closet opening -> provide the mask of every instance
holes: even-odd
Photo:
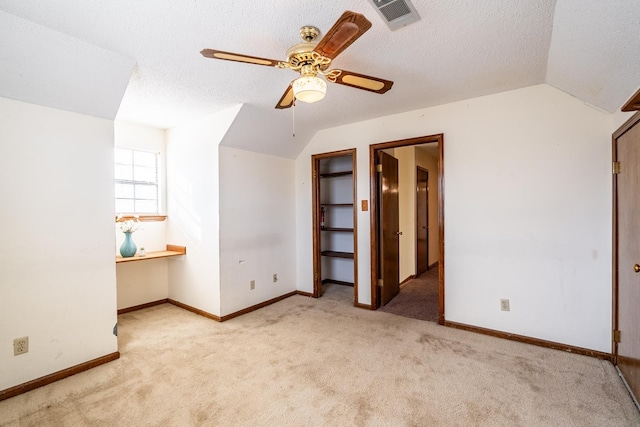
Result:
[[[319,297],[330,288],[336,286],[353,288],[349,294],[353,300],[353,304],[357,306],[357,227],[355,203],[356,197],[356,148],[314,155],[312,157],[312,181],[313,243],[314,297]]]

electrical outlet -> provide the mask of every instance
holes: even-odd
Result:
[[[20,338],[16,338],[13,343],[14,349],[14,356],[16,356],[22,354],[27,353],[29,349],[29,346],[28,337],[22,337]]]
[[[250,283],[250,290],[254,290],[255,288],[255,280],[251,280]]]
[[[504,311],[510,311],[510,308],[509,299],[501,299],[500,302],[501,310]]]
[[[278,281],[277,273],[273,274],[273,281],[274,283]]]

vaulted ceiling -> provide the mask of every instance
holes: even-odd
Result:
[[[299,27],[312,24],[325,33],[345,9],[364,14],[374,26],[336,59],[332,66],[395,81],[393,88],[384,96],[330,83],[324,100],[313,104],[298,104],[295,108],[295,126],[307,140],[316,130],[362,120],[504,91],[546,82],[603,111],[614,112],[640,85],[640,8],[636,0],[412,0],[422,20],[392,32],[367,0],[348,0],[331,2],[276,0],[265,2],[245,1],[91,0],[65,0],[42,2],[18,0],[0,0],[0,96],[106,117],[117,111],[117,119],[167,128],[244,103],[242,124],[236,124],[236,134],[250,150],[258,134],[264,137],[260,144],[267,146],[271,127],[279,139],[293,127],[293,111],[273,109],[295,74],[290,70],[203,58],[199,52],[205,47],[284,61],[287,48],[299,42]],[[300,145],[274,154],[293,157],[301,150]],[[252,132],[240,128],[252,126],[252,120],[259,124]],[[58,103],[44,98],[63,97]]]

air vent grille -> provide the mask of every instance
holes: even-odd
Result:
[[[405,2],[401,0],[399,0],[392,2],[388,3],[388,5],[384,6],[379,9],[383,16],[390,22],[402,17],[411,13],[411,11]]]
[[[387,24],[392,31],[421,19],[412,3],[408,0],[369,0],[369,1]]]

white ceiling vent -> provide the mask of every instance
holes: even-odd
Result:
[[[369,1],[387,24],[392,31],[418,21],[420,18],[414,6],[410,2],[409,0],[369,0]]]

